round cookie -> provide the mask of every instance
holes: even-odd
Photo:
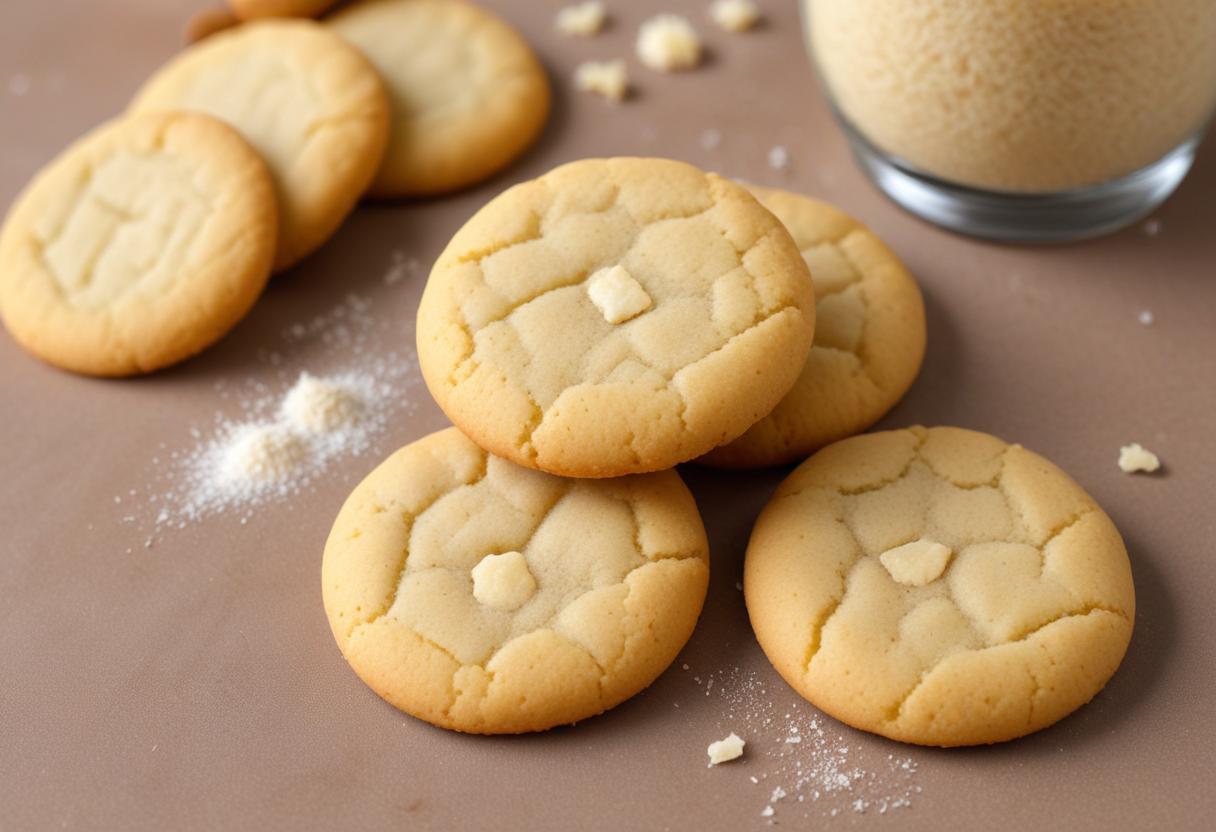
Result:
[[[798,381],[776,408],[736,440],[707,454],[701,461],[711,465],[734,468],[772,466],[802,459],[818,448],[866,429],[891,409],[911,386],[920,368],[925,349],[926,333],[923,300],[915,281],[897,257],[868,228],[827,203],[785,191],[749,186],[751,191],[789,230],[811,270],[816,294],[817,317],[814,343]]]
[[[65,369],[93,375],[118,376],[147,372],[178,362],[218,340],[247,313],[263,289],[269,275],[277,235],[275,195],[269,173],[259,156],[228,126],[203,114],[159,113],[110,122],[87,134],[43,169],[16,200],[0,234],[0,315],[13,338],[32,354]]]
[[[316,17],[336,4],[337,0],[227,0],[229,6],[235,16],[242,20],[249,20],[267,17]]]
[[[540,133],[549,112],[550,92],[544,70],[521,36],[497,17],[470,3],[453,0],[364,0],[345,6],[326,21],[333,30],[364,52],[384,79],[392,101],[392,125],[389,146],[371,189],[373,196],[386,197],[439,194],[479,182],[503,168],[524,151]]]
[[[447,729],[486,734],[537,731],[599,714],[641,691],[664,671],[690,637],[706,595],[709,565],[705,532],[691,495],[674,471],[611,480],[585,481],[556,478],[488,455],[455,429],[446,429],[398,450],[358,485],[341,510],[327,542],[322,569],[324,607],[339,647],[354,671],[382,698],[412,715]]]
[[[455,235],[434,266],[418,311],[418,354],[424,379],[446,415],[478,444],[517,463],[565,476],[610,476],[666,469],[733,439],[774,407],[796,380],[814,333],[814,299],[808,270],[788,232],[739,185],[670,159],[620,159],[576,161],[508,190],[484,207]]]
[[[264,157],[275,180],[280,204],[280,234],[275,270],[282,271],[319,247],[333,234],[367,188],[381,159],[388,135],[389,103],[377,73],[361,54],[321,25],[308,20],[274,19],[241,25],[213,35],[189,48],[158,71],[140,90],[130,108],[134,112],[186,109],[206,112],[230,123]]]
[[[780,486],[753,529],[745,560],[745,597],[752,626],[768,658],[788,683],[817,707],[852,726],[905,742],[943,746],[972,745],[1010,740],[1048,726],[1088,702],[1115,672],[1129,644],[1134,618],[1134,589],[1126,549],[1112,521],[1072,479],[1041,456],[988,435],[959,428],[915,428],[853,437],[827,447],[797,468]]]

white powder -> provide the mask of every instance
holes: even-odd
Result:
[[[914,782],[918,764],[911,758],[850,748],[834,723],[807,703],[797,702],[788,713],[776,711],[763,677],[736,667],[688,678],[707,691],[713,690],[724,705],[723,722],[746,726],[753,736],[748,746],[753,770],[760,770],[748,780],[765,788],[760,816],[769,818],[780,815],[828,818],[850,811],[861,812],[874,808],[881,814],[911,805],[913,797],[923,790]]]
[[[368,390],[359,391],[359,379],[323,379],[304,372],[296,383],[284,398],[280,409],[281,419],[297,431],[304,433],[319,433],[330,432],[353,425],[360,417],[364,407],[363,399]]]
[[[775,170],[782,171],[788,168],[790,161],[788,151],[784,146],[777,145],[771,148],[768,154],[768,163],[771,168]]]
[[[1154,322],[1155,318],[1152,311],[1147,309],[1141,311],[1138,316],[1139,323],[1145,326],[1151,326]]]
[[[720,146],[722,139],[722,135],[721,131],[715,128],[708,128],[701,133],[700,140],[701,146],[706,150],[713,150]]]
[[[244,378],[218,382],[214,388],[223,405],[208,426],[191,427],[187,443],[176,449],[162,444],[152,458],[152,485],[146,491],[144,507],[122,517],[123,524],[147,523],[145,547],[151,548],[160,533],[221,514],[232,515],[245,524],[257,506],[279,501],[291,508],[291,499],[312,489],[338,460],[386,450],[378,444],[389,425],[400,423],[398,417],[414,408],[409,393],[418,380],[407,375],[415,360],[412,349],[375,351],[371,336],[379,334],[400,342],[400,317],[396,314],[374,317],[371,299],[351,294],[329,311],[287,327],[277,338],[277,345],[256,350],[256,362]],[[417,270],[418,262],[397,251],[387,274],[404,274]],[[286,369],[297,356],[312,366],[304,371]],[[114,499],[117,505],[137,496],[134,489]]]
[[[22,97],[28,94],[32,85],[30,77],[21,73],[12,75],[8,79],[8,89],[11,94],[16,97]]]

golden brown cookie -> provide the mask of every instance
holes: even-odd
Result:
[[[775,409],[736,440],[707,454],[701,461],[711,465],[734,468],[771,466],[802,459],[817,448],[862,431],[877,421],[901,399],[916,378],[925,352],[926,331],[923,301],[915,281],[897,257],[868,228],[827,203],[785,191],[749,186],[751,191],[790,231],[811,271],[815,286],[817,315],[814,344],[797,383]]]
[[[182,52],[147,81],[131,105],[132,112],[188,109],[206,112],[230,123],[263,156],[275,180],[280,202],[280,237],[275,270],[282,271],[319,247],[332,235],[370,184],[387,142],[389,109],[386,93],[374,69],[359,52],[319,24],[308,20],[274,19],[245,24],[217,33]]]
[[[264,163],[237,133],[219,121],[201,114],[157,113],[109,122],[86,135],[43,169],[16,200],[0,234],[0,313],[10,334],[28,351],[61,368],[92,375],[119,376],[147,372],[180,361],[218,340],[245,315],[265,286],[274,253],[277,229],[274,188]]]
[[[544,70],[522,37],[504,22],[478,6],[459,0],[359,0],[344,7],[327,20],[329,27],[364,52],[385,80],[392,102],[392,128],[389,146],[371,189],[374,196],[389,197],[438,194],[476,183],[499,171],[521,154],[538,137],[549,112],[550,92]]]
[[[242,20],[249,20],[267,17],[316,17],[335,5],[339,0],[227,0],[229,6],[235,16]]]
[[[577,161],[504,192],[476,214],[453,238],[434,266],[419,308],[417,335],[420,366],[429,388],[449,418],[480,445],[520,464],[567,476],[611,476],[665,469],[733,439],[773,408],[795,383],[815,329],[813,291],[807,269],[787,230],[741,186],[670,159],[621,159]]]
[[[708,557],[705,533],[692,497],[674,471],[597,482],[568,480],[525,469],[487,454],[453,428],[426,437],[394,453],[355,489],[340,512],[326,546],[322,572],[324,604],[336,641],[354,671],[377,693],[396,707],[443,728],[488,734],[535,731],[601,714],[646,687],[672,662],[691,634],[708,588]]]
[[[988,435],[958,428],[915,428],[853,437],[826,447],[795,470],[778,489],[756,523],[746,554],[744,588],[751,623],[769,660],[790,685],[819,708],[852,726],[905,742],[945,746],[991,743],[1019,737],[1053,724],[1089,701],[1115,672],[1128,646],[1135,614],[1134,588],[1126,550],[1111,520],[1073,480],[1041,456]]]

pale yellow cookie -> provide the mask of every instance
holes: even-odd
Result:
[[[333,633],[351,668],[379,695],[402,710],[441,727],[484,734],[536,731],[597,715],[644,689],[668,667],[691,634],[705,597],[709,568],[706,536],[692,496],[674,471],[597,482],[568,480],[525,469],[485,453],[453,428],[423,438],[393,454],[356,488],[340,511],[326,546],[322,570],[324,605]]]
[[[92,375],[117,376],[146,372],[180,361],[218,340],[247,313],[266,283],[274,254],[277,226],[273,184],[262,160],[230,127],[202,114],[160,113],[109,122],[88,134],[45,167],[16,199],[0,235],[0,313],[10,334],[28,351],[61,368]]]
[[[242,20],[249,20],[266,17],[316,17],[337,4],[338,0],[226,0],[233,13]]]
[[[1053,724],[1089,701],[1116,671],[1129,644],[1136,610],[1127,550],[1111,520],[1073,480],[1041,456],[988,435],[958,428],[914,428],[855,437],[830,445],[801,465],[782,483],[754,526],[745,561],[744,590],[751,623],[765,654],[788,683],[817,707],[852,726],[905,742],[944,746],[972,745],[1010,740]]]
[[[758,467],[782,464],[802,459],[819,447],[862,431],[877,421],[901,399],[916,378],[925,352],[926,334],[924,307],[918,286],[903,264],[868,228],[827,203],[785,191],[750,186],[756,197],[786,225],[810,268],[816,292],[817,319],[814,344],[797,383],[775,409],[734,442],[710,452],[701,461],[721,467]]]
[[[550,93],[544,70],[521,36],[500,19],[473,4],[456,0],[360,0],[342,8],[326,21],[333,30],[365,53],[383,77],[392,99],[392,128],[389,146],[372,187],[372,195],[383,197],[427,195],[451,191],[478,182],[499,171],[523,152],[539,134],[549,113]]]
[[[574,162],[506,191],[478,212],[453,238],[434,266],[419,308],[417,334],[420,366],[429,388],[449,418],[480,445],[520,464],[567,476],[615,476],[669,468],[731,440],[772,409],[789,390],[804,363],[814,329],[813,291],[807,269],[789,233],[739,185],[673,160],[623,158]]]
[[[275,19],[246,24],[220,32],[187,49],[148,80],[131,105],[132,112],[185,109],[203,111],[223,119],[236,128],[265,159],[275,180],[280,200],[280,236],[275,271],[284,270],[323,244],[335,231],[365,191],[375,173],[387,142],[389,110],[388,98],[375,71],[362,55],[320,24],[307,20]]]

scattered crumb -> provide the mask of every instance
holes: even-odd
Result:
[[[582,91],[597,94],[618,102],[624,100],[628,94],[629,84],[625,61],[620,59],[605,61],[587,61],[577,67],[574,79],[576,88]]]
[[[8,90],[13,96],[22,97],[29,93],[32,85],[30,77],[22,73],[18,73],[8,77]]]
[[[1139,323],[1145,326],[1149,326],[1153,324],[1155,319],[1153,312],[1147,309],[1141,311],[1138,316]]]
[[[790,161],[788,151],[784,146],[778,145],[771,148],[768,154],[768,163],[771,168],[775,170],[782,171],[789,167]]]
[[[745,745],[745,741],[732,731],[728,736],[721,740],[711,742],[707,748],[710,766],[734,760],[742,756]]]
[[[636,45],[637,55],[644,65],[657,71],[668,72],[690,69],[698,65],[701,57],[701,42],[696,32],[686,18],[672,14],[660,14],[644,22],[640,27]]]
[[[1154,453],[1144,448],[1136,442],[1131,444],[1121,447],[1118,460],[1118,466],[1124,473],[1147,472],[1154,472],[1160,468],[1160,460]]]
[[[741,592],[742,590],[743,592],[743,586],[742,582],[737,581],[735,585],[736,590]]]
[[[560,9],[555,20],[556,28],[563,34],[583,37],[595,35],[603,29],[607,18],[606,10],[604,4],[595,0],[589,0]]]
[[[682,664],[682,669],[687,672],[690,668],[690,666],[686,663]]]
[[[774,814],[774,809],[771,805],[767,805],[760,813],[762,817],[772,817]]]
[[[722,135],[720,131],[714,128],[708,128],[700,135],[700,144],[706,150],[712,150],[717,148],[721,143],[722,139]]]
[[[1153,237],[1158,236],[1162,229],[1162,222],[1159,220],[1154,218],[1146,221],[1143,225],[1143,230],[1146,235]]]
[[[710,7],[710,15],[714,22],[721,28],[727,31],[741,32],[753,28],[760,18],[760,12],[756,5],[750,0],[715,0]]]
[[[411,275],[416,275],[422,271],[423,265],[417,258],[409,257],[402,250],[394,250],[392,254],[392,261],[383,278],[383,284],[387,286],[395,285]]]

